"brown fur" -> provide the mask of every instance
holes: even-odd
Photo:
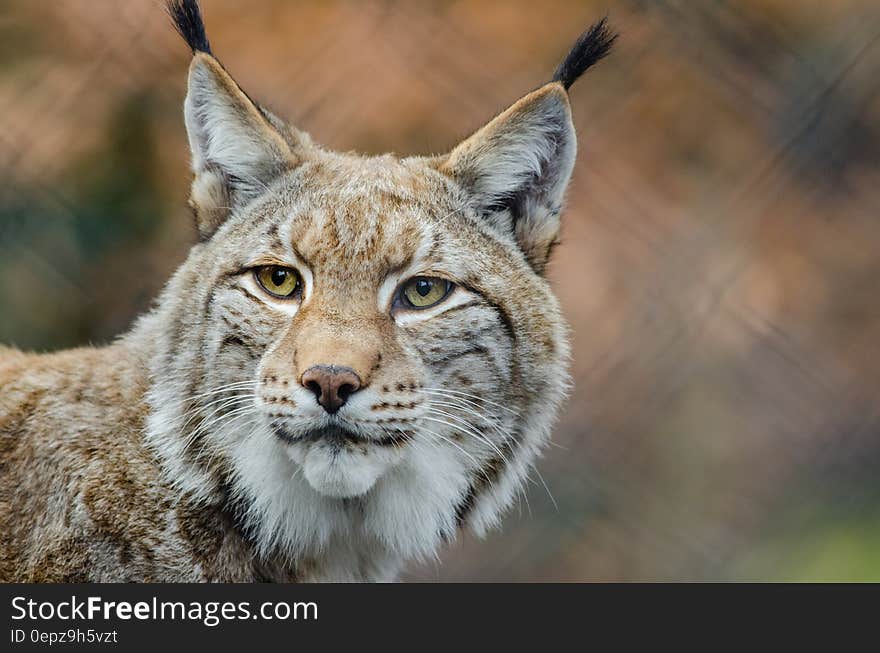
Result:
[[[142,432],[145,415],[146,361],[121,343],[102,349],[77,349],[49,355],[30,355],[6,348],[0,349],[0,502],[0,582],[167,581],[194,580],[239,581],[262,580],[269,574],[278,579],[296,580],[297,570],[275,562],[251,563],[253,552],[222,510],[203,511],[185,503],[175,505],[169,488],[161,481],[157,463],[143,445]],[[119,564],[108,567],[107,560],[116,560]]]
[[[483,534],[511,504],[548,435],[566,391],[568,346],[560,309],[542,273],[558,231],[560,207],[574,161],[576,140],[563,83],[554,81],[524,97],[444,157],[367,157],[329,152],[251,101],[211,54],[195,53],[184,110],[195,172],[191,198],[200,237],[150,312],[114,345],[37,356],[0,347],[0,581],[229,581],[388,580],[407,559],[431,556],[462,527]],[[349,367],[361,382],[339,412],[326,413],[302,377],[314,365]],[[419,276],[440,279],[451,291],[435,305],[421,310],[402,302],[402,288]],[[300,292],[282,300],[261,288],[256,271],[267,265],[294,269],[301,280]],[[181,32],[207,48],[194,2],[178,6],[189,17]]]

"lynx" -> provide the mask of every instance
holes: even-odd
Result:
[[[562,201],[575,159],[576,141],[567,92],[574,80],[608,53],[615,37],[602,19],[581,36],[550,82],[529,93],[443,156],[402,158],[330,152],[250,99],[212,54],[197,0],[173,0],[167,8],[192,52],[184,110],[194,176],[190,198],[199,238],[148,313],[109,346],[38,355],[0,348],[0,579],[7,581],[385,581],[395,579],[407,562],[433,556],[463,528],[480,535],[495,527],[522,487],[544,445],[568,389],[566,325],[543,272],[558,234]]]

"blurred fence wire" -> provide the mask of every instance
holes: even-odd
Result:
[[[580,145],[561,246],[549,272],[572,326],[574,391],[540,475],[502,531],[479,543],[465,537],[442,561],[412,570],[411,578],[529,580],[727,579],[880,579],[880,6],[873,0],[807,3],[791,0],[574,2],[310,2],[202,0],[213,44],[227,67],[250,93],[330,147],[402,154],[442,152],[525,92],[544,82],[579,31],[606,12],[621,34],[616,52],[575,86],[571,96]],[[181,107],[188,54],[168,24],[159,1],[65,0],[37,3],[3,0],[0,4],[0,302],[0,341],[38,350],[108,341],[144,309],[194,239],[185,201],[188,176]]]

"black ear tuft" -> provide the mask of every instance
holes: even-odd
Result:
[[[607,19],[603,18],[592,26],[581,35],[555,73],[552,82],[560,82],[567,89],[590,67],[609,54],[610,50],[618,35],[610,31],[607,24]]]
[[[206,35],[204,23],[202,18],[198,0],[169,0],[167,4],[167,11],[174,23],[176,29],[194,53],[201,52],[212,54],[210,45]]]

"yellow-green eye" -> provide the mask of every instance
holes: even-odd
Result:
[[[290,268],[279,266],[263,266],[255,269],[255,276],[260,286],[270,294],[279,298],[291,298],[300,288],[300,278],[296,271]]]
[[[402,302],[408,307],[418,309],[427,308],[436,304],[445,299],[452,287],[451,282],[443,279],[427,277],[414,277],[405,283],[402,288],[401,295]]]

